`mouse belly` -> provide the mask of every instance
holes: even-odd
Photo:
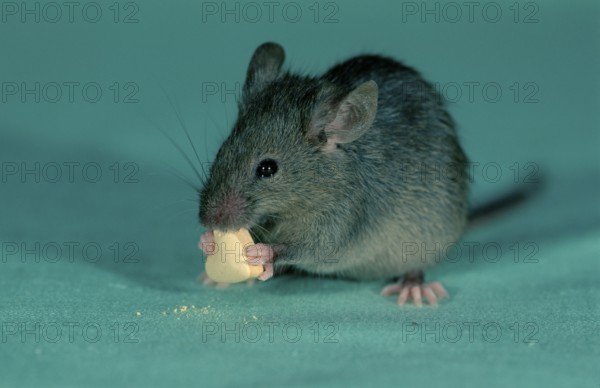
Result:
[[[275,267],[292,267],[317,275],[326,275],[357,280],[366,280],[387,279],[401,276],[407,272],[425,269],[441,261],[443,252],[437,252],[434,256],[431,250],[427,250],[428,255],[424,255],[414,249],[412,243],[404,246],[412,248],[403,250],[397,246],[374,249],[364,246],[360,248],[347,249],[330,255],[314,255],[303,257],[293,262],[275,261]]]
[[[439,263],[443,261],[448,247],[456,243],[462,234],[465,224],[448,225],[444,227],[415,229],[408,226],[398,227],[402,224],[390,219],[377,230],[366,232],[345,247],[330,247],[313,252],[302,254],[296,259],[291,261],[283,260],[279,262],[275,259],[275,266],[291,266],[316,275],[328,275],[350,279],[363,280],[388,279],[401,276],[407,272],[421,270]]]
[[[305,272],[317,275],[328,275],[341,278],[356,280],[373,280],[388,279],[398,277],[407,272],[415,270],[420,270],[431,265],[430,264],[417,262],[418,263],[406,264],[392,263],[392,260],[391,259],[381,260],[376,263],[372,262],[351,263],[350,265],[340,265],[342,264],[329,265],[320,263],[315,265],[309,264],[298,264],[291,266]],[[347,258],[340,258],[340,263],[344,261],[351,261]],[[384,265],[385,261],[391,265]],[[357,260],[353,257],[352,261]]]

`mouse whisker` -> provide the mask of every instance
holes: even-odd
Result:
[[[196,176],[199,180],[201,184],[204,184],[204,179],[192,161],[178,143],[160,127],[156,127],[169,141],[179,152],[185,160],[192,169]],[[194,185],[191,186],[198,190]]]
[[[179,179],[196,192],[200,191],[200,187],[196,185],[188,178],[169,165],[165,163],[163,163],[163,167],[165,167],[168,173],[173,176]]]
[[[173,104],[169,98],[171,105],[175,111],[178,120],[190,144],[198,162],[202,167],[202,162],[197,151],[193,141],[192,140],[186,125],[185,124],[178,109],[177,108],[173,106]]]
[[[201,160],[187,128],[184,122],[180,112],[176,105],[163,87],[163,92],[167,99],[177,118],[178,122],[183,130],[190,144],[198,162],[201,168],[203,164]],[[183,151],[181,147],[177,144],[170,138],[169,139],[184,156],[189,165],[192,167],[200,181],[204,186],[205,180],[204,176],[200,174],[198,170],[193,164],[190,158]],[[163,132],[163,134],[167,134]]]
[[[258,229],[264,237],[269,238],[270,238],[272,233],[261,225],[259,224],[254,224],[253,227]]]

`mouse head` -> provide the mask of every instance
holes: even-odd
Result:
[[[329,83],[317,78],[304,77],[281,71],[285,53],[279,44],[266,43],[257,48],[250,62],[239,106],[239,115],[232,131],[219,150],[200,196],[200,221],[207,229],[234,230],[260,225],[271,228],[284,219],[300,220],[323,214],[339,205],[340,199],[347,196],[356,175],[355,166],[351,165],[353,157],[347,146],[365,134],[371,126],[376,115],[378,90],[375,82],[369,81],[353,89]]]

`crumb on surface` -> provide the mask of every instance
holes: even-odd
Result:
[[[213,309],[212,309],[210,305],[209,305],[205,307],[202,307],[200,310],[202,314],[207,315],[212,311],[210,310],[215,310]]]
[[[136,316],[141,316],[142,315],[140,311],[137,311],[135,312]]]
[[[215,308],[209,305],[202,307],[197,307],[194,305],[180,305],[175,307],[167,309],[161,312],[162,316],[173,315],[178,316],[178,321],[181,315],[185,314],[187,318],[191,318],[194,315],[202,314],[203,315],[216,314]],[[259,319],[254,316],[251,318],[255,320]]]

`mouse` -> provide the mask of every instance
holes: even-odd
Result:
[[[269,41],[256,48],[250,60],[238,104],[238,115],[231,131],[220,147],[199,193],[199,220],[206,230],[198,242],[206,255],[214,250],[214,231],[249,230],[255,244],[246,248],[248,263],[266,268],[258,279],[265,281],[277,274],[292,270],[319,276],[359,280],[390,280],[381,293],[386,296],[397,295],[396,304],[403,305],[410,301],[419,307],[426,303],[434,306],[449,294],[440,281],[424,282],[424,270],[439,262],[444,248],[460,239],[468,224],[469,211],[467,157],[461,146],[453,120],[442,97],[418,71],[393,58],[376,54],[359,55],[336,64],[319,77],[283,70],[285,52],[281,45]]]

